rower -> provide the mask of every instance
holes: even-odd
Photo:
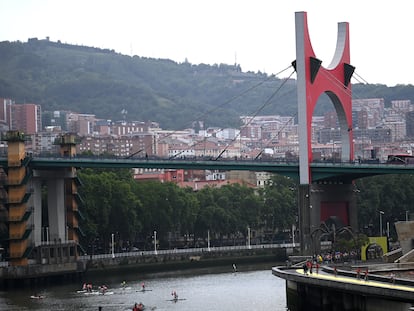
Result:
[[[142,302],[138,303],[140,304],[136,303],[135,303],[133,308],[131,309],[134,311],[142,311],[144,310],[144,306]]]
[[[170,294],[173,296],[173,300],[176,301],[178,300],[178,296],[175,290]]]

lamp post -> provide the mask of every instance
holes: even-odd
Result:
[[[248,248],[251,249],[250,236],[250,227],[247,228],[248,232]]]
[[[407,209],[405,213],[406,215],[406,222],[408,222],[408,211]]]
[[[156,256],[157,254],[157,231],[154,230],[154,252]]]
[[[388,221],[386,224],[386,229],[387,227],[386,231],[387,229],[386,233],[387,231],[387,238],[389,238],[390,230],[390,225]]]
[[[384,211],[379,210],[381,211],[379,211],[379,215],[380,219],[379,217],[380,229],[380,235],[382,238],[382,215],[384,215]]]
[[[111,248],[112,258],[116,257],[114,255],[114,233],[112,233],[111,236]]]
[[[208,235],[207,239],[208,238],[207,240],[208,250],[208,251],[212,250],[210,248],[210,232],[208,229],[208,233],[207,231]]]

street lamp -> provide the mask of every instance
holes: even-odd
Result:
[[[384,211],[379,210],[381,211],[379,211],[379,215],[380,219],[379,217],[380,227],[380,235],[382,238],[382,215],[384,215]]]
[[[157,254],[157,231],[154,230],[154,237],[153,235],[154,239],[154,252],[156,256]]]
[[[112,233],[111,236],[111,248],[112,258],[116,257],[114,255],[114,233]]]
[[[207,241],[208,247],[208,251],[212,250],[210,248],[210,232],[208,229],[208,233],[207,231],[208,235],[207,239],[208,237]]]
[[[406,215],[406,222],[408,222],[408,217],[409,219],[408,215],[408,211],[407,209],[405,213]]]
[[[251,249],[250,236],[250,227],[247,228],[248,232],[248,248]]]

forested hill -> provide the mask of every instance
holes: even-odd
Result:
[[[69,110],[81,113],[93,113],[99,118],[115,120],[123,119],[122,110],[127,111],[126,120],[156,121],[164,128],[176,129],[190,127],[192,121],[204,121],[207,126],[239,126],[239,115],[254,115],[277,114],[295,116],[297,111],[296,94],[296,82],[293,78],[288,81],[262,73],[244,72],[239,65],[218,64],[213,66],[203,64],[195,65],[187,62],[179,63],[170,60],[121,55],[111,50],[65,44],[46,40],[31,39],[27,42],[0,42],[0,98],[11,98],[17,103],[34,103],[42,105],[42,111],[61,110]],[[388,87],[384,85],[371,85],[353,84],[353,98],[385,98],[387,104],[393,99],[409,99],[414,103],[414,89],[412,85],[406,86]],[[323,100],[315,114],[320,114],[330,103]],[[284,73],[285,78],[294,70],[291,68]]]

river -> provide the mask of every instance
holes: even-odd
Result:
[[[36,310],[40,311],[63,310],[67,311],[84,310],[105,311],[131,310],[134,302],[141,302],[146,306],[146,310],[215,311],[262,311],[266,310],[275,311],[286,311],[285,281],[272,275],[270,266],[238,266],[238,272],[234,273],[230,267],[208,269],[186,270],[164,273],[158,273],[139,275],[133,272],[121,274],[116,273],[99,275],[84,281],[93,283],[94,289],[103,284],[108,286],[107,295],[76,293],[83,284],[71,283],[45,286],[41,288],[34,288],[16,289],[0,292],[0,310]],[[172,291],[177,292],[179,300],[174,302],[171,295]],[[31,299],[30,295],[43,295],[44,299]],[[148,291],[140,292],[142,282],[144,282]],[[127,282],[125,289],[120,285],[123,281]]]

